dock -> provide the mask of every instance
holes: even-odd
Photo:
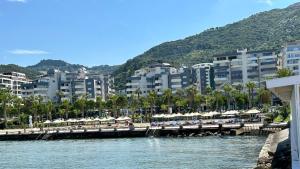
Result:
[[[44,129],[39,131],[27,131],[25,132],[21,130],[12,132],[0,133],[0,141],[9,141],[42,140],[51,140],[74,139],[93,139],[116,138],[122,138],[145,137],[151,136],[158,137],[174,137],[199,136],[203,136],[220,134],[225,135],[256,135],[267,134],[278,131],[282,129],[286,128],[286,126],[263,126],[263,124],[246,124],[239,123],[235,124],[228,124],[206,125],[175,126],[146,127],[144,128],[136,128],[132,130],[128,128],[120,128],[100,129],[102,128],[85,129],[51,130]]]

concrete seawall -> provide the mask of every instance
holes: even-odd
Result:
[[[99,129],[80,129],[74,130],[70,129],[66,130],[48,130],[27,132],[23,132],[19,131],[11,133],[0,134],[0,141],[16,140],[47,140],[70,139],[109,138],[139,137],[146,137],[150,136],[161,137],[176,137],[197,136],[220,135],[250,135],[248,134],[257,135],[265,135],[273,131],[264,132],[265,129],[262,128],[262,126],[258,125],[250,127],[255,132],[248,132],[250,131],[243,128],[249,128],[249,126],[245,126],[240,124],[229,124],[227,125],[205,125],[185,126],[165,127],[137,128],[133,130],[129,130],[128,128],[121,128]],[[256,128],[257,129],[262,132],[256,132]]]
[[[289,129],[285,129],[276,133],[270,134],[260,152],[258,160],[256,169],[269,169],[273,168],[290,169],[291,167],[291,152],[289,136]]]

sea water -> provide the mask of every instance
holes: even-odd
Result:
[[[109,169],[184,169],[234,169],[253,168],[256,164],[257,159],[261,148],[265,141],[266,137],[250,136],[227,136],[222,138],[215,136],[207,136],[209,137],[169,138],[137,138],[115,139],[70,140],[48,141],[6,141],[0,142],[0,168],[10,169],[23,168],[37,169],[48,168],[54,169],[58,168],[67,169],[85,168],[90,169],[98,168]]]

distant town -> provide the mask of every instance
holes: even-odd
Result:
[[[226,53],[214,56],[213,63],[201,63],[188,67],[183,66],[178,69],[167,63],[153,64],[145,68],[135,71],[134,75],[127,79],[126,89],[119,91],[114,91],[114,78],[110,75],[97,74],[88,72],[83,68],[73,72],[62,71],[53,69],[49,70],[37,79],[29,80],[25,74],[17,72],[8,72],[0,74],[0,87],[9,89],[15,95],[22,98],[27,98],[31,96],[37,96],[41,97],[43,102],[49,102],[47,101],[57,102],[60,100],[67,100],[72,103],[78,98],[85,96],[87,99],[96,101],[96,98],[99,97],[104,101],[111,95],[117,94],[124,95],[128,97],[138,92],[142,96],[147,96],[149,92],[153,91],[160,95],[167,89],[171,90],[173,94],[178,90],[187,88],[194,85],[201,94],[206,94],[206,89],[217,90],[221,90],[225,84],[229,84],[233,86],[245,88],[247,82],[254,82],[257,88],[264,88],[266,80],[276,77],[277,71],[284,68],[288,69],[295,75],[299,74],[300,46],[300,41],[285,43],[281,53],[276,53],[272,50],[260,51],[247,51],[247,49],[237,50],[236,52]]]

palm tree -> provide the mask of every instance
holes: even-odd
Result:
[[[189,102],[189,107],[191,111],[195,111],[196,108],[195,103],[195,96],[196,96],[198,92],[196,87],[194,86],[190,87],[189,86],[186,90],[187,96],[187,98]]]
[[[148,101],[150,105],[150,109],[151,115],[149,116],[153,116],[154,109],[156,105],[157,99],[157,93],[154,91],[150,91],[147,96],[147,101]]]
[[[258,100],[260,106],[262,106],[264,104],[270,104],[271,102],[271,93],[270,91],[263,88],[262,88],[258,90],[257,100]]]
[[[10,91],[6,89],[0,89],[0,100],[2,107],[3,114],[4,118],[4,126],[6,129],[7,125],[7,105],[10,104],[13,98],[13,97]]]
[[[229,84],[225,84],[223,88],[224,90],[227,102],[227,109],[230,109],[231,96],[232,94],[231,95],[232,90],[232,86]]]
[[[256,86],[256,84],[254,82],[250,81],[246,83],[246,86],[248,90],[248,94],[250,98],[251,95],[251,99],[249,98],[250,101],[249,104],[250,102],[249,107],[252,108],[253,107],[254,97],[254,89]]]
[[[101,97],[97,97],[96,100],[95,106],[97,109],[99,113],[99,116],[101,116],[100,113],[102,113],[102,109],[103,109],[105,103],[103,102]]]
[[[81,111],[81,115],[83,119],[85,116],[86,102],[86,97],[82,97],[78,99],[75,101],[75,102],[74,106]]]
[[[49,100],[46,105],[47,115],[47,120],[52,120],[52,112],[54,108],[53,104],[51,100]]]
[[[117,113],[118,118],[120,115],[119,114],[119,110],[122,109],[127,108],[128,103],[127,99],[128,98],[122,95],[120,95],[119,97],[118,95],[116,102],[117,108],[117,110],[118,108]]]
[[[216,110],[219,110],[220,111],[224,103],[224,97],[222,92],[217,90],[215,90],[212,95],[213,97],[213,101],[215,105]]]
[[[286,68],[281,68],[283,69],[279,69],[277,72],[277,77],[280,77],[278,78],[283,77],[292,76],[293,73],[290,69]]]
[[[21,124],[21,109],[23,105],[23,100],[20,98],[16,96],[14,96],[13,99],[13,104],[16,109],[18,117],[19,124]]]
[[[166,103],[168,108],[171,108],[172,104],[171,106],[171,102],[173,95],[172,94],[172,90],[171,89],[167,89],[165,90],[164,90],[163,94],[163,98],[165,102]]]
[[[69,117],[69,111],[71,106],[69,101],[67,100],[63,100],[61,106],[64,111],[65,111],[64,115],[65,113],[65,118],[68,119]]]

